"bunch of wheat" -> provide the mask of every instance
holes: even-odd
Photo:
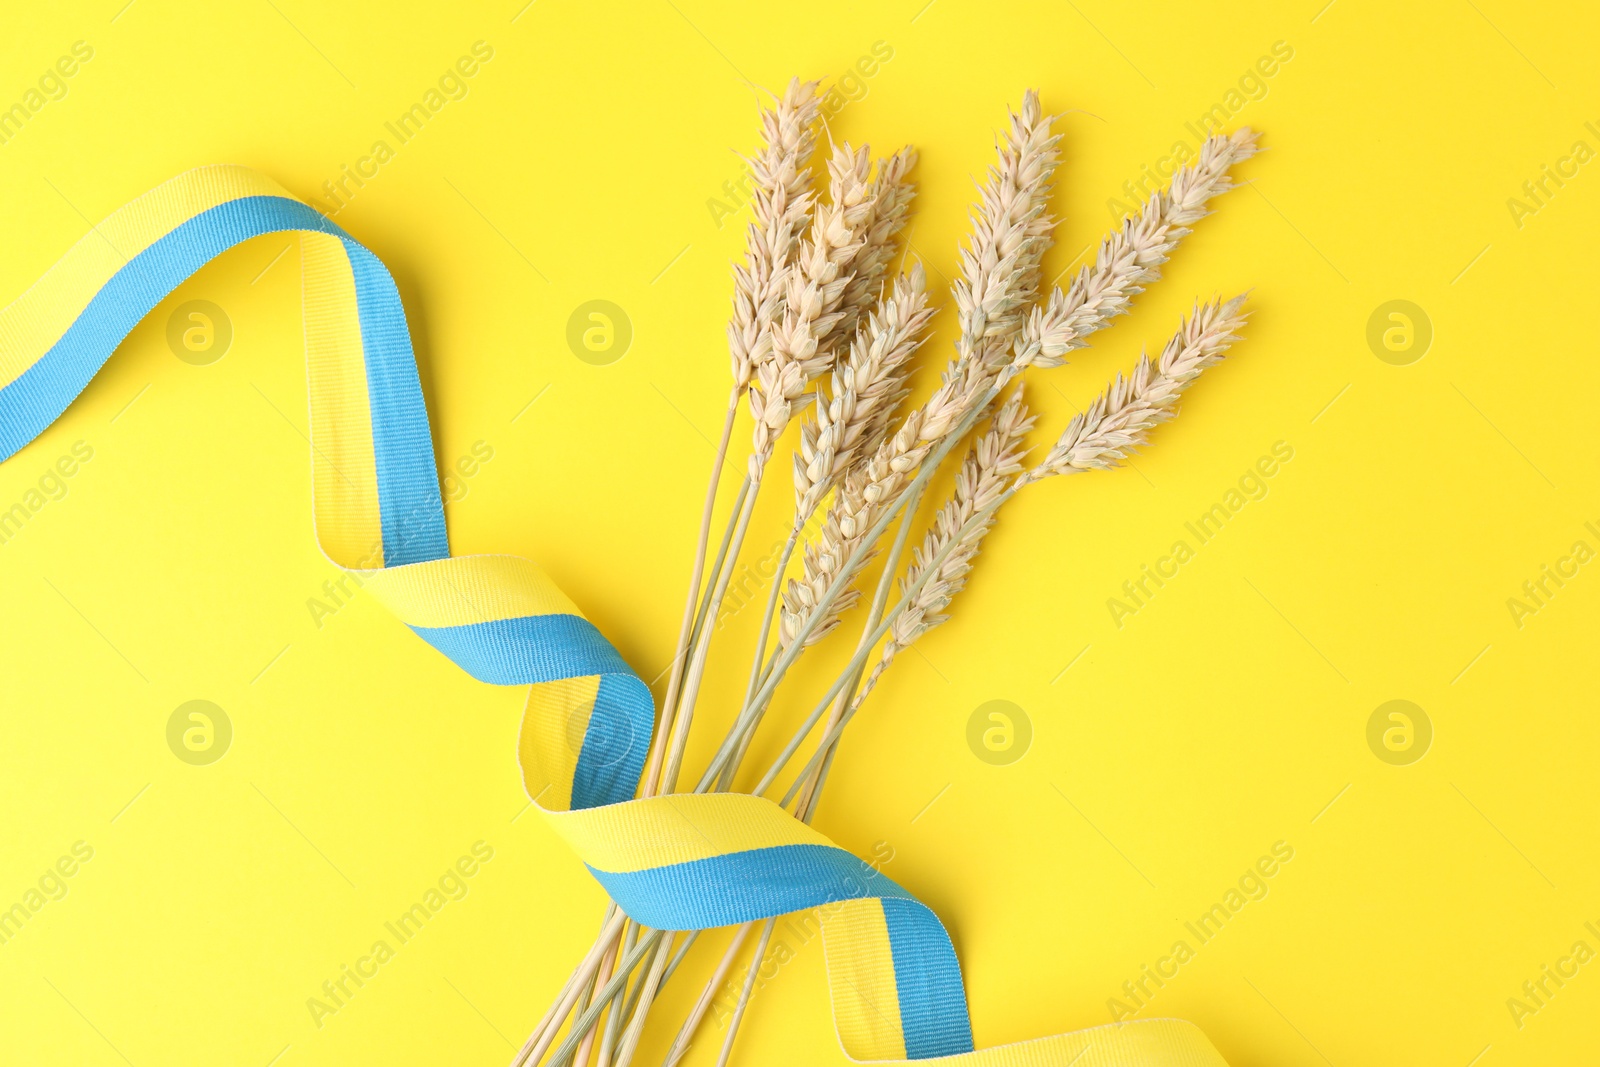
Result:
[[[1040,265],[1055,228],[1048,207],[1059,142],[1032,91],[1011,116],[977,205],[953,290],[959,318],[954,351],[932,396],[907,412],[908,376],[933,314],[922,267],[889,274],[910,209],[915,152],[909,148],[875,161],[866,147],[833,146],[827,163],[828,189],[820,198],[810,176],[820,125],[818,86],[795,79],[763,115],[764,147],[749,161],[756,185],[745,260],[734,267],[735,294],[728,330],[734,384],[708,489],[676,652],[640,795],[675,791],[718,614],[774,454],[791,421],[803,418],[793,464],[795,511],[762,618],[743,704],[693,792],[731,788],[773,694],[804,650],[837,630],[860,604],[862,571],[880,553],[884,564],[861,619],[854,655],[751,790],[766,793],[821,722],[816,747],[781,799],[803,821],[812,819],[842,731],[900,652],[944,621],[1001,506],[1023,488],[1051,476],[1114,467],[1174,412],[1184,389],[1227,351],[1243,321],[1242,297],[1198,305],[1154,361],[1145,356],[1070,424],[1038,464],[1027,466],[1024,441],[1036,422],[1025,403],[1023,374],[1057,366],[1159,276],[1159,268],[1213,198],[1231,188],[1230,168],[1256,151],[1251,131],[1212,137],[1163,190],[1103,239],[1093,264],[1040,300]],[[661,986],[676,971],[698,936],[641,929],[611,905],[597,940],[512,1063],[628,1067]],[[748,403],[753,425],[749,459],[715,555],[710,536],[722,470],[741,403]],[[738,929],[668,1053],[668,1067],[683,1055],[756,924]],[[902,572],[900,564],[927,485],[955,449],[971,437],[949,492]],[[717,1062],[726,1064],[773,926],[764,924]],[[784,580],[808,524],[817,532],[804,546],[797,576]]]

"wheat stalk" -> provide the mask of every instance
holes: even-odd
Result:
[[[807,224],[813,195],[808,164],[815,148],[820,107],[816,82],[803,83],[794,77],[772,108],[762,113],[763,148],[748,161],[754,178],[754,221],[747,227],[747,249],[744,264],[735,264],[733,305],[727,330],[734,383],[708,485],[694,560],[667,691],[662,703],[662,716],[643,779],[643,795],[652,795],[671,738],[678,699],[688,668],[695,610],[700,601],[713,512],[740,396],[747,391],[757,364],[770,358],[773,326],[780,312],[798,236]]]
[[[845,144],[836,146],[830,163],[829,201],[818,208],[810,231],[786,280],[783,311],[772,332],[772,347],[755,364],[755,378],[748,398],[755,421],[749,471],[752,481],[759,481],[776,442],[795,413],[815,397],[806,391],[813,379],[832,367],[835,352],[824,344],[846,316],[841,309],[855,255],[862,250],[871,220],[870,156],[866,147],[856,150]]]
[[[717,577],[703,610],[707,618],[715,618],[745,535],[771,451],[795,412],[816,398],[805,390],[817,375],[836,364],[835,352],[821,346],[844,315],[840,308],[859,259],[870,240],[891,241],[903,222],[903,205],[910,200],[905,173],[915,154],[903,151],[880,167],[882,181],[868,181],[872,163],[868,150],[836,145],[830,163],[830,195],[814,214],[811,229],[788,272],[782,314],[771,333],[772,344],[755,366],[755,377],[747,396],[756,419],[746,481],[750,491],[743,505],[729,517],[728,569]],[[679,704],[670,714],[675,721],[662,782],[675,781],[709,646],[710,629],[689,641],[688,661]],[[798,522],[784,552],[784,566],[800,528]],[[771,613],[771,602],[762,627],[763,647]],[[874,227],[881,210],[886,215],[883,227]]]
[[[864,313],[868,314],[870,326],[866,353],[856,355],[858,365],[866,358],[873,366],[848,375],[849,381],[860,382],[856,393],[872,399],[871,411],[890,410],[901,398],[886,382],[875,384],[868,381],[880,362],[897,365],[917,346],[911,337],[927,325],[915,315],[919,305],[926,302],[921,293],[900,295],[889,316],[872,319],[869,307],[880,299],[882,277],[892,257],[914,193],[907,176],[918,156],[909,146],[879,163],[856,230],[862,238],[847,260],[850,278],[839,300],[838,321],[821,344],[831,353],[852,337]],[[805,523],[836,475],[832,456],[841,435],[822,435],[824,456],[811,467],[796,459],[797,511],[774,574],[785,573]],[[747,701],[757,689],[782,581],[774,580],[760,624],[758,646],[752,661]],[[810,453],[819,440],[816,417],[802,425],[802,452]],[[767,462],[760,450],[761,437],[769,443],[775,438],[770,428],[757,427],[758,447],[751,460],[752,467]],[[822,423],[841,423],[842,408],[820,414]],[[827,360],[835,367],[835,398],[841,395],[838,354]],[[875,443],[881,435],[875,421],[866,425],[867,439]],[[822,480],[825,471],[827,484],[810,495],[812,475]],[[854,397],[846,397],[843,406],[854,411]],[[883,350],[874,349],[875,342],[887,345]]]
[[[830,164],[829,200],[817,209],[809,239],[801,246],[795,267],[787,276],[782,313],[772,332],[772,345],[755,364],[755,386],[748,397],[756,420],[749,470],[752,481],[759,481],[775,443],[795,413],[807,407],[816,395],[805,391],[820,374],[836,366],[841,350],[847,347],[861,318],[879,299],[883,275],[895,251],[895,241],[906,219],[915,190],[906,177],[918,157],[909,147],[879,162],[876,175],[869,181],[870,157],[867,147],[856,150],[847,144],[836,146]]]
[[[795,77],[762,118],[764,148],[748,161],[754,178],[754,220],[747,229],[746,262],[735,265],[733,306],[727,330],[734,385],[709,481],[689,587],[660,720],[641,783],[641,795],[651,796],[660,785],[670,789],[692,712],[694,692],[698,683],[693,644],[696,607],[700,602],[712,516],[740,396],[747,392],[758,365],[771,357],[773,331],[783,310],[800,236],[806,229],[814,199],[809,166],[816,144],[820,105],[815,82],[803,83]],[[632,969],[636,950],[660,935],[646,933],[646,942],[634,946],[637,928],[628,923],[625,935],[620,927],[596,941],[596,952],[626,949],[627,961],[605,986],[616,989]],[[583,1033],[583,1057],[587,1059],[592,1036],[588,1029],[610,1000],[592,1000],[586,995],[571,1033]],[[623,1004],[613,1006],[599,1058],[604,1065],[618,1036]],[[638,1039],[630,1026],[619,1063],[632,1056],[628,1038]],[[579,979],[576,971],[562,995],[576,994]],[[552,1038],[559,1018],[540,1026]],[[680,713],[680,693],[689,705]],[[707,599],[718,597],[724,582]]]
[[[907,223],[916,188],[909,182],[909,174],[919,158],[914,148],[908,146],[878,163],[869,198],[871,209],[863,225],[861,247],[852,260],[851,276],[840,303],[841,319],[824,343],[829,349],[840,350],[850,345],[862,319],[879,300],[885,274],[897,250],[897,239]]]
[[[1113,467],[1146,441],[1150,429],[1174,416],[1180,396],[1203,370],[1221,360],[1247,317],[1241,310],[1245,298],[1242,294],[1224,303],[1217,301],[1197,306],[1166,345],[1156,362],[1143,354],[1130,376],[1121,375],[1082,413],[1076,416],[1040,464],[1018,479],[1017,488],[1047,477]]]
[[[1059,365],[1065,352],[1086,346],[1088,335],[1107,326],[1112,318],[1127,311],[1132,298],[1159,277],[1159,269],[1193,224],[1208,213],[1207,202],[1234,187],[1228,169],[1257,153],[1257,134],[1246,127],[1229,136],[1214,136],[1205,142],[1194,162],[1179,169],[1168,188],[1153,193],[1136,216],[1131,216],[1102,240],[1093,268],[1085,265],[1065,292],[1056,287],[1045,305],[1034,309],[1020,337],[1013,358],[1019,363],[1044,367]]]
[[[1012,477],[1022,470],[1023,440],[1036,421],[1026,406],[1021,384],[995,413],[986,432],[974,441],[960,465],[950,497],[940,509],[900,582],[909,598],[892,621],[878,661],[856,697],[853,684],[840,693],[824,726],[824,736],[868,696],[897,654],[923,634],[947,620],[943,612],[965,583],[971,564],[993,522],[1000,503],[1011,491]],[[820,766],[795,811],[809,822],[829,763]],[[878,626],[889,579],[899,560],[891,553],[866,627],[869,634]]]
[[[972,562],[993,522],[993,513],[958,537],[958,532],[1000,498],[1015,475],[1022,470],[1023,439],[1037,421],[1026,406],[1020,386],[997,411],[987,432],[973,443],[964,459],[949,500],[940,509],[921,546],[916,549],[901,583],[907,587],[914,585],[929,561],[937,557],[946,544],[955,541],[957,546],[945,556],[936,573],[895,620],[882,654],[885,662],[926,632],[947,619],[941,613],[963,586]]]
[[[801,441],[795,460],[796,526],[804,523],[846,470],[854,466],[861,455],[875,451],[886,436],[895,410],[909,391],[905,381],[910,358],[921,345],[934,311],[929,305],[924,271],[920,264],[896,280],[892,294],[885,298],[857,333],[844,363],[833,373],[831,399],[817,405],[815,417],[803,423]]]
[[[1052,190],[1051,180],[1059,160],[1058,137],[1049,133],[1055,116],[1043,116],[1037,91],[1026,92],[1020,112],[1012,112],[1009,125],[973,216],[974,232],[969,247],[960,253],[961,272],[953,287],[958,311],[959,335],[956,343],[959,361],[975,359],[985,364],[1005,350],[1022,323],[1039,284],[1040,261],[1051,244],[1055,220],[1045,210]]]

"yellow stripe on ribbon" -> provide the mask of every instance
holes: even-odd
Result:
[[[306,232],[300,236],[304,321],[311,417],[314,516],[318,541],[329,560],[346,569],[376,569],[384,566],[373,437],[354,278],[343,244],[336,236]]]

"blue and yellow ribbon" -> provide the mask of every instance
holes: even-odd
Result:
[[[508,555],[451,557],[428,420],[401,300],[389,272],[373,254],[312,208],[250,169],[219,165],[182,174],[118,210],[72,248],[28,291],[0,313],[0,462],[18,452],[61,416],[134,326],[199,267],[240,242],[271,232],[299,232],[304,266],[304,314],[312,419],[316,535],[325,554],[341,568],[361,571],[370,590],[419,636],[482,682],[530,686],[519,749],[525,784],[540,810],[627,915],[648,928],[686,931],[736,924],[822,906],[824,942],[839,1040],[851,1058],[870,1061],[931,1060],[972,1067],[1220,1067],[1224,1062],[1196,1027],[1168,1018],[1120,1024],[974,1052],[960,968],[949,936],[936,916],[902,887],[765,798],[736,794],[672,795],[633,799],[656,722],[650,691],[600,632],[535,563]]]

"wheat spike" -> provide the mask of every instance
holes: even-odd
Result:
[[[1159,269],[1194,222],[1208,214],[1207,202],[1234,187],[1228,169],[1257,153],[1257,133],[1243,128],[1230,136],[1214,136],[1206,141],[1194,162],[1179,169],[1168,188],[1151,195],[1137,216],[1131,216],[1101,241],[1094,267],[1084,266],[1065,293],[1057,287],[1043,307],[1034,309],[1017,343],[1013,358],[1018,364],[1046,367],[1060,365],[1066,352],[1087,345],[1086,336],[1106,326],[1112,317],[1127,311],[1131,299],[1159,277]]]
[[[748,162],[754,178],[754,221],[748,226],[745,262],[734,266],[733,311],[727,328],[735,388],[742,391],[750,382],[757,365],[766,361],[772,348],[772,329],[781,314],[795,248],[809,220],[814,199],[808,166],[816,145],[820,100],[816,95],[817,82],[802,83],[795,77],[771,109],[762,114],[764,148]]]
[[[833,365],[835,352],[823,344],[844,317],[841,307],[855,256],[864,246],[871,219],[870,155],[865,147],[858,150],[846,144],[836,146],[830,164],[829,200],[817,208],[808,238],[801,245],[794,269],[788,273],[782,313],[772,332],[772,346],[764,359],[757,361],[749,399],[755,422],[749,470],[753,482],[759,480],[776,441],[795,413],[814,397],[805,391],[814,379]]]
[[[916,190],[907,177],[919,158],[914,148],[908,146],[877,164],[869,197],[870,209],[862,230],[862,244],[850,264],[851,277],[840,303],[841,320],[823,344],[833,351],[843,350],[851,343],[862,320],[879,301],[888,267],[898,248],[898,238],[907,221]]]
[[[907,394],[906,376],[910,358],[922,344],[934,310],[929,305],[924,272],[920,264],[897,279],[892,293],[869,315],[855,337],[845,361],[832,375],[832,398],[818,404],[813,419],[803,423],[801,445],[795,457],[796,522],[801,524],[860,457],[876,450],[887,434],[894,411]]]
[[[903,587],[912,588],[931,561],[950,548],[938,568],[898,616],[890,630],[881,661],[885,667],[897,652],[948,618],[942,613],[964,585],[969,568],[994,520],[994,512],[972,521],[1002,497],[1014,475],[1022,470],[1023,439],[1037,420],[1028,411],[1020,385],[997,411],[987,432],[972,444],[962,464],[950,499],[942,507],[902,580]]]
[[[1059,138],[1049,132],[1054,119],[1043,115],[1037,91],[1026,92],[1020,112],[1011,113],[1010,124],[974,215],[974,231],[970,246],[961,253],[961,275],[954,287],[959,319],[958,358],[988,363],[1005,350],[1023,322],[1039,285],[1039,264],[1050,243],[1055,221],[1046,209],[1059,156],[1057,149]]]
[[[1144,354],[1130,376],[1120,375],[1089,408],[1074,419],[1041,463],[1018,479],[1018,487],[1047,477],[1113,467],[1146,442],[1150,429],[1174,416],[1180,396],[1203,370],[1221,360],[1247,317],[1241,310],[1245,297],[1241,295],[1225,303],[1218,301],[1196,306],[1154,362]]]
[[[986,434],[968,451],[950,500],[941,509],[901,582],[906,589],[915,586],[930,561],[947,552],[938,569],[895,619],[877,662],[853,703],[859,706],[901,650],[949,618],[945,611],[966,583],[966,577],[998,510],[964,528],[974,517],[1005,495],[1048,476],[1115,467],[1136,448],[1146,443],[1150,429],[1174,416],[1179,397],[1204,369],[1220,361],[1247,317],[1241,312],[1244,296],[1198,306],[1165,347],[1158,362],[1143,356],[1130,378],[1120,376],[1086,412],[1076,417],[1043,461],[1007,487],[1005,483],[1021,469],[1021,440],[1036,422],[1023,405],[1021,387],[999,411]]]

